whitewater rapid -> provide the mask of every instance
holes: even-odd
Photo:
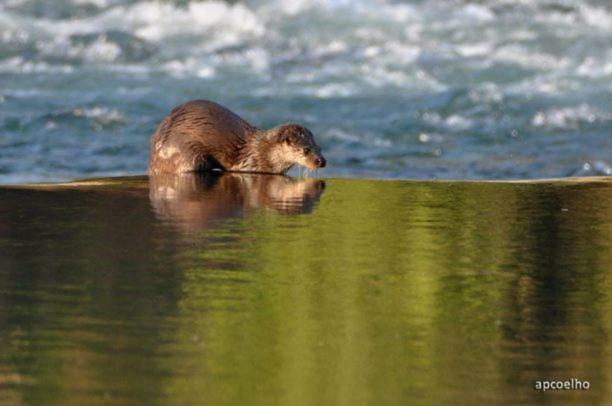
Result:
[[[328,175],[431,178],[529,178],[612,173],[612,11],[607,1],[435,1],[404,2],[375,0],[255,1],[231,2],[207,1],[44,0],[6,0],[0,4],[0,182],[13,182],[66,179],[81,176],[144,173],[148,151],[148,139],[156,124],[173,105],[192,98],[210,98],[221,102],[261,127],[294,120],[311,127],[328,153]]]

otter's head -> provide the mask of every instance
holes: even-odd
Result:
[[[277,128],[278,141],[281,147],[279,153],[284,161],[290,166],[298,164],[312,170],[322,168],[326,166],[326,161],[321,152],[321,148],[317,145],[311,132],[305,127],[295,124],[285,124]]]

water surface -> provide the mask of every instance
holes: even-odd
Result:
[[[550,403],[602,404],[611,402],[612,364],[612,285],[612,185],[608,179],[533,183],[483,183],[292,179],[274,176],[228,176],[155,179],[150,188],[145,178],[104,179],[71,184],[0,187],[0,404],[170,403],[175,404],[449,404]],[[536,380],[571,378],[590,381],[589,391],[540,393],[532,388]]]
[[[322,145],[330,166],[325,171],[329,176],[404,178],[503,179],[601,175],[612,174],[612,3],[608,0],[315,0],[245,0],[237,1],[157,0],[5,0],[0,2],[0,183],[66,180],[89,176],[139,174],[145,172],[150,134],[173,106],[194,98],[208,98],[226,105],[257,126],[266,127],[294,120],[311,128]]]

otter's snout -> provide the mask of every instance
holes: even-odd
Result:
[[[326,161],[324,157],[323,156],[319,156],[314,159],[314,162],[317,167],[322,168],[326,166]]]

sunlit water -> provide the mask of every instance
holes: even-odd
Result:
[[[312,128],[328,157],[327,175],[417,178],[528,178],[611,174],[612,157],[612,9],[609,0],[490,0],[471,2],[458,0],[401,2],[389,0],[245,1],[231,2],[175,0],[5,0],[0,3],[0,183],[70,179],[83,176],[140,174],[146,169],[149,137],[156,125],[174,105],[195,98],[210,98],[226,105],[262,128],[286,121],[297,121]]]
[[[296,180],[280,177],[226,175],[220,178],[155,179],[149,188],[145,178],[101,180],[78,185],[0,188],[0,404],[55,404],[280,404],[297,405],[416,404],[512,404],[549,403],[605,404],[611,401],[612,367],[612,249],[612,186],[610,181],[562,183],[443,183],[343,180]],[[540,392],[533,389],[536,380],[571,378],[591,382],[589,391]]]

